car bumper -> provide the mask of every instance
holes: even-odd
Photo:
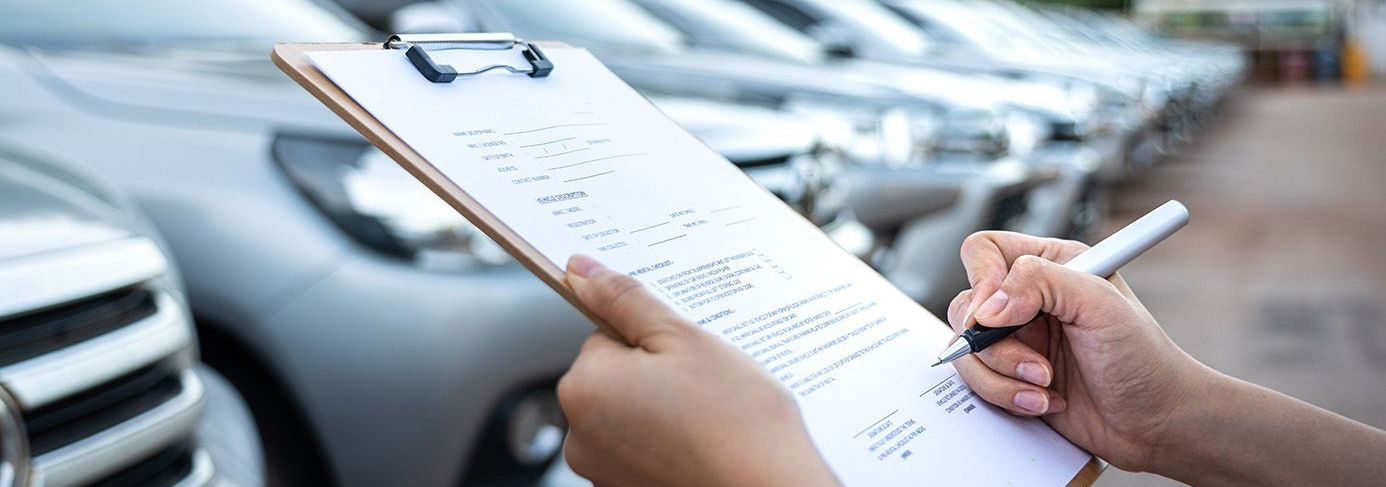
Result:
[[[964,239],[976,231],[991,229],[1015,229],[1026,213],[1025,201],[1034,189],[1041,185],[1055,180],[1057,172],[1048,168],[1037,167],[1023,160],[1011,158],[988,163],[970,163],[962,161],[943,161],[921,169],[944,181],[952,179],[963,188],[959,200],[948,210],[905,224],[892,246],[891,256],[881,266],[881,270],[898,288],[936,312],[945,306],[953,293],[967,286],[966,275],[957,252]]]
[[[1020,231],[1031,235],[1068,238],[1078,237],[1094,224],[1094,212],[1088,207],[1098,202],[1092,193],[1103,186],[1103,182],[1116,180],[1125,174],[1125,150],[1120,138],[1116,136],[1106,136],[1079,143],[1055,143],[1042,148],[1031,157],[1032,164],[1051,168],[1057,172],[1055,180],[1035,189],[1029,200],[1029,210]]]
[[[197,429],[198,442],[201,448],[198,456],[194,458],[193,470],[215,471],[215,483],[209,473],[202,482],[188,482],[183,485],[229,485],[249,487],[265,484],[263,450],[252,414],[238,391],[222,376],[208,367],[198,366],[195,371],[203,386],[205,401],[202,417]],[[193,479],[198,479],[199,475],[189,475]]]
[[[298,392],[303,409],[331,453],[328,460],[338,479],[349,485],[399,484],[436,485],[456,482],[491,413],[504,396],[527,384],[547,388],[568,366],[593,326],[555,293],[519,266],[473,275],[426,272],[405,264],[362,254],[347,259],[321,281],[307,289],[260,328],[264,347],[293,347],[274,354],[290,388]]]

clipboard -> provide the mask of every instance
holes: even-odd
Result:
[[[555,66],[543,56],[541,46],[568,47],[565,43],[548,41],[526,42],[506,33],[496,34],[441,34],[408,36],[394,35],[382,43],[279,43],[273,49],[271,57],[275,65],[411,174],[505,250],[528,270],[539,278],[605,332],[617,337],[605,321],[591,312],[580,302],[567,282],[565,270],[547,259],[532,245],[446,176],[322,73],[306,56],[308,52],[395,49],[402,50],[422,76],[436,83],[449,83],[460,77],[474,76],[497,70],[534,77],[544,76],[561,66]],[[449,66],[436,64],[427,54],[428,44],[450,49],[524,49],[524,55],[530,66],[489,66],[470,72],[458,73]],[[1094,456],[1066,485],[1073,487],[1091,487],[1107,467],[1108,463]]]
[[[312,64],[305,54],[309,52],[328,51],[399,49],[402,45],[391,47],[388,39],[385,43],[283,43],[275,45],[271,56],[275,65],[355,129],[372,144],[390,157],[510,254],[528,270],[539,278],[600,328],[610,333],[610,326],[583,306],[567,283],[565,270],[552,263],[537,250],[471,196],[451,181],[438,169],[419,154],[343,91]],[[497,37],[475,37],[480,45],[496,48],[504,41]],[[433,42],[449,42],[437,36]],[[563,47],[562,43],[547,43],[552,46]],[[400,42],[399,36],[392,36],[392,41]]]

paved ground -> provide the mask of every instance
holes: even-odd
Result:
[[[1377,427],[1386,428],[1386,259],[1386,88],[1367,91],[1317,90],[1276,91],[1254,90],[1241,93],[1199,143],[1117,193],[1114,225],[1124,224],[1171,197],[1184,201],[1194,215],[1190,226],[1122,272],[1174,340],[1198,359],[1224,372],[1264,385]],[[1102,486],[1166,485],[1173,482],[1149,476],[1111,470],[1098,483]]]

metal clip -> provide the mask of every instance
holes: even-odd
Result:
[[[392,35],[384,44],[385,49],[404,49],[406,57],[425,78],[434,83],[449,83],[460,77],[476,76],[494,70],[504,70],[513,74],[525,74],[532,78],[547,77],[552,71],[554,66],[538,47],[509,33],[473,33],[469,34],[436,34]],[[514,66],[503,64],[489,65],[470,72],[459,72],[450,65],[436,63],[425,49],[425,45],[437,50],[465,49],[488,50],[509,50],[518,46],[523,48],[522,54],[529,63],[529,66]]]

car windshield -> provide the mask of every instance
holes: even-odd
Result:
[[[481,0],[483,4],[509,29],[528,38],[568,41],[578,44],[595,43],[607,48],[630,49],[670,53],[682,51],[689,43],[678,30],[636,5],[623,0]]]
[[[987,11],[986,16],[993,22],[1003,25],[1007,30],[1026,37],[1030,41],[1038,45],[1046,45],[1050,47],[1055,47],[1074,40],[1067,31],[1053,27],[1053,22],[1027,7],[1011,2],[996,2],[985,1],[973,3],[979,8]]]
[[[840,21],[850,23],[857,27],[859,32],[869,32],[877,43],[890,46],[892,50],[903,56],[916,57],[928,54],[932,48],[930,41],[918,28],[874,0],[812,0],[822,9]]]
[[[164,45],[186,43],[267,43],[290,41],[339,41],[360,40],[367,36],[363,28],[332,10],[308,0],[143,0],[134,1],[106,0],[0,0],[0,42],[28,45],[80,45],[105,44]]]
[[[802,62],[815,63],[826,58],[824,47],[806,35],[794,30],[756,9],[737,0],[636,0],[695,39],[697,44],[708,47]]]
[[[919,2],[901,2],[899,9],[909,19],[928,19],[927,24],[946,29],[950,32],[947,37],[963,41],[968,44],[993,54],[998,54],[1016,47],[1011,36],[998,29],[997,26],[968,6],[947,1]]]

